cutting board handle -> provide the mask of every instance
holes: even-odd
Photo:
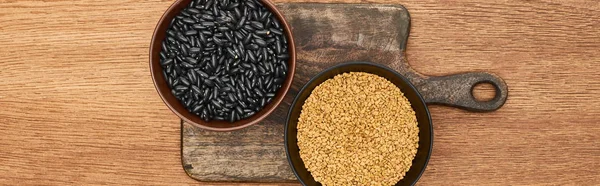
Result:
[[[415,85],[422,95],[426,103],[431,104],[438,104],[451,106],[477,112],[485,112],[494,111],[502,107],[506,101],[508,96],[508,89],[506,83],[497,75],[485,72],[471,72],[446,76],[432,77],[425,77],[419,84]],[[473,94],[473,90],[476,85],[485,83],[490,84],[495,88],[495,94],[494,98],[488,101],[478,101]]]

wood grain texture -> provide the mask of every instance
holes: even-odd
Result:
[[[0,0],[0,89],[0,183],[10,185],[124,185],[212,185],[198,182],[186,176],[181,166],[179,120],[161,101],[153,87],[148,70],[148,49],[152,32],[158,19],[173,1],[153,0],[141,1],[123,0],[87,1],[58,0],[34,1]],[[427,75],[443,75],[469,71],[491,71],[504,78],[510,89],[509,100],[501,110],[491,113],[471,113],[457,109],[438,106],[431,107],[435,133],[433,154],[429,165],[419,184],[424,185],[600,185],[600,179],[600,102],[600,3],[593,0],[552,1],[548,0],[525,1],[425,0],[384,1],[336,0],[342,3],[380,3],[403,4],[411,12],[412,26],[407,55],[412,67]],[[277,2],[300,2],[300,0],[273,0]]]

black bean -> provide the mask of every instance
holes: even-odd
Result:
[[[286,37],[282,37],[282,41],[284,44],[285,45],[289,44],[287,42],[287,41]]]
[[[244,25],[246,21],[247,16],[245,15],[243,16],[242,16],[236,25],[235,29],[237,30],[238,29],[242,28]]]
[[[204,84],[208,86],[209,87],[214,87],[215,85],[215,84],[212,80],[206,79],[204,79]]]
[[[289,59],[289,55],[286,53],[282,54],[277,55],[278,60],[279,59],[283,59],[285,60]]]
[[[274,73],[275,76],[279,77],[280,72],[281,74],[280,70],[282,70],[278,67],[276,67]]]
[[[216,68],[217,66],[218,61],[216,60],[218,60],[216,55],[212,55],[211,58],[210,63],[211,61],[210,65],[211,63],[212,68]]]
[[[234,102],[237,100],[234,95],[233,93],[228,93],[227,95],[229,99],[229,101]]]
[[[207,14],[203,14],[199,17],[202,19],[206,21],[211,21],[215,20],[214,16],[212,15]]]
[[[275,42],[276,46],[276,52],[277,54],[281,54],[282,52],[282,47],[280,42]]]
[[[208,27],[215,26],[215,23],[211,21],[204,21],[200,23],[202,26]]]
[[[245,44],[251,43],[250,42],[253,37],[253,35],[254,34],[250,33],[243,39],[242,43]]]
[[[260,47],[258,45],[254,44],[249,44],[251,45],[247,45],[246,48],[247,49],[255,51],[260,49]]]
[[[191,82],[195,82],[198,81],[197,77],[193,71],[189,71],[187,74],[189,79]]]
[[[239,7],[240,3],[236,2],[233,2],[231,3],[225,8],[230,10],[237,7]]]
[[[215,100],[220,104],[224,106],[225,102],[221,99],[219,98],[221,97],[217,97]]]
[[[225,32],[225,34],[224,34],[226,39],[230,42],[231,42],[235,39],[234,38],[231,32]]]
[[[182,34],[177,34],[176,36],[177,40],[181,41],[182,42],[188,42],[188,39]]]
[[[280,29],[274,28],[272,28],[268,29],[272,32],[271,33],[279,35],[283,35],[283,33]]]
[[[228,92],[233,91],[233,89],[229,87],[223,87],[222,89],[221,87],[221,92]]]
[[[169,65],[173,63],[173,59],[167,59],[165,60],[161,60],[161,65],[164,66]]]
[[[232,8],[228,8],[229,10],[233,9],[233,13],[235,14],[236,18],[239,18],[243,16],[243,15],[239,8],[235,7],[230,7]]]
[[[230,73],[233,74],[235,74],[239,72],[240,70],[241,69],[237,67],[232,69],[231,69]]]
[[[225,26],[221,26],[216,29],[220,30],[218,31],[225,32],[230,30],[230,28]]]
[[[189,53],[197,54],[201,52],[201,49],[197,47],[193,47],[189,49]]]
[[[213,2],[212,11],[213,15],[217,15],[216,16],[220,15],[219,12],[219,11],[216,1],[214,4]]]
[[[273,64],[277,62],[275,61],[277,60],[273,59],[273,62],[268,62],[267,65],[268,69],[266,70],[273,71],[274,69],[274,65]]]
[[[263,107],[267,104],[266,98],[261,98],[260,101],[260,106]]]
[[[215,100],[217,99],[212,99],[211,101],[212,105],[213,105],[218,108],[223,108],[223,104],[222,106],[218,101]]]
[[[252,19],[257,20],[259,17],[258,11],[253,11],[252,14]]]
[[[209,37],[213,35],[213,33],[209,31],[205,30],[204,30],[202,31],[201,32],[201,33],[207,36],[207,41],[209,38]]]
[[[219,94],[218,88],[214,88],[213,87],[211,96],[213,99],[217,99]]]
[[[257,8],[253,1],[246,1],[246,5],[252,9],[256,9]]]
[[[263,21],[265,21],[269,16],[270,18],[271,14],[270,12],[262,12],[261,16],[258,18],[258,20]]]
[[[190,86],[192,87],[192,90],[198,94],[201,94],[202,92],[199,87],[198,87],[194,85]]]
[[[248,86],[244,89],[244,90],[246,94],[246,95],[251,96],[253,95],[251,91],[250,93],[250,91],[252,87]]]
[[[243,107],[237,106],[236,105],[235,110],[238,114],[244,114],[245,113],[242,108]]]
[[[240,40],[243,40],[244,38],[243,34],[239,31],[235,31],[233,32],[235,37]]]
[[[241,66],[245,68],[249,68],[248,69],[252,68],[252,66],[250,64],[246,63],[241,63]]]
[[[283,70],[283,71],[287,71],[288,67],[286,62],[282,61],[280,61],[280,64]]]
[[[248,32],[254,32],[254,30],[257,30],[255,28],[250,25],[244,25],[242,29]]]
[[[232,112],[229,114],[229,120],[227,121],[232,122],[234,122],[236,117],[235,118],[236,114],[234,111],[230,111]]]
[[[265,37],[262,36],[257,34],[253,34],[252,36],[254,39],[258,39],[265,40]]]
[[[174,65],[168,65],[164,71],[168,74],[172,74],[173,67],[172,66]],[[168,77],[170,76],[166,76],[164,77]]]
[[[279,84],[283,83],[284,80],[281,78],[275,78],[273,81],[274,83]]]
[[[246,53],[250,61],[256,63],[257,61],[257,60],[253,52],[248,52]]]
[[[200,10],[199,10],[195,8],[187,8],[187,11],[192,14],[200,14]],[[190,7],[194,7],[195,1],[191,1],[193,2],[190,4]]]
[[[216,33],[215,32],[213,36],[219,38],[224,38],[224,34],[220,32]]]
[[[191,16],[189,12],[185,11],[182,11],[181,14],[181,16],[188,17],[190,17]]]
[[[270,34],[272,32],[269,30],[256,30],[254,33],[258,35],[266,36]]]
[[[262,48],[262,55],[264,60],[268,60],[267,59],[269,55],[268,54],[268,50],[266,48]]]
[[[181,64],[183,67],[188,68],[194,68],[194,66],[193,65],[188,63],[184,61],[182,61]]]
[[[190,18],[185,17],[187,18],[183,18],[182,20],[184,23],[193,24],[197,22]]]
[[[173,88],[177,91],[181,91],[186,90],[189,88],[186,86],[182,85],[178,85]]]
[[[210,117],[208,113],[207,109],[206,107],[202,109],[201,114],[201,118],[207,122],[210,121]]]
[[[190,38],[190,48],[194,46],[197,46],[196,40],[197,42],[197,37],[193,36]]]
[[[229,109],[226,111],[230,111],[230,109],[235,109],[233,108],[237,105],[234,103],[227,102],[224,104],[225,108]]]
[[[249,78],[254,78],[254,71],[248,71],[247,74],[244,74]]]
[[[192,110],[192,112],[197,112],[201,110],[203,107],[204,109],[204,105],[196,105]]]
[[[192,27],[193,29],[198,30],[202,30],[207,28],[207,27],[200,24],[193,24]]]
[[[273,83],[273,79],[270,79],[266,81],[266,85],[265,88],[270,89],[272,87]]]
[[[274,27],[275,28],[280,29],[278,28],[282,28],[281,27],[278,20],[276,20],[278,19],[274,17],[270,18],[272,19],[272,23]]]
[[[205,72],[199,69],[195,69],[195,70],[202,78],[206,78],[210,76]]]
[[[185,32],[186,37],[187,36],[190,36],[198,34],[198,31],[196,30],[189,30]]]
[[[186,56],[185,61],[191,64],[197,64],[198,60],[197,62],[197,59],[191,57],[187,57]]]
[[[167,35],[172,37],[176,36],[177,32],[177,31],[170,29],[168,30],[167,31]]]
[[[260,97],[264,97],[265,96],[263,92],[259,89],[254,89],[254,93]]]
[[[237,59],[239,57],[232,48],[227,48],[227,51],[230,56],[235,59]]]
[[[161,48],[163,52],[167,52],[168,54],[169,50],[169,47],[167,46],[167,42],[165,41],[163,41],[161,45]]]
[[[218,24],[224,25],[223,24],[234,22],[233,21],[233,19],[229,17],[225,16],[220,17],[216,18],[215,22]]]
[[[210,92],[209,89],[204,89],[203,93],[202,94],[202,95],[204,99],[204,100],[208,100],[210,96]]]
[[[186,108],[190,108],[193,101],[191,97],[190,97],[187,99],[186,100],[184,104],[186,107]]]
[[[181,92],[177,91],[174,89],[173,90],[172,88],[171,93],[176,96],[180,96],[181,94]]]
[[[250,79],[249,79],[246,81],[245,82],[246,87],[250,89],[254,87],[254,82]],[[247,71],[246,73],[251,73],[251,71]]]
[[[238,99],[237,102],[242,108],[246,108],[249,106],[243,101],[241,100],[243,99]],[[240,95],[239,97],[244,98],[246,97]],[[240,93],[238,92],[238,94],[242,94]]]
[[[253,116],[255,113],[256,112],[252,111],[250,112],[246,112],[244,116],[242,117],[247,118]]]

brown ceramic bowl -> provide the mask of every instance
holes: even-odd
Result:
[[[159,21],[155,29],[150,48],[150,69],[155,88],[164,102],[170,109],[173,112],[185,121],[201,128],[214,131],[231,131],[241,129],[257,123],[265,118],[276,109],[276,108],[282,101],[290,88],[295,72],[296,54],[294,42],[289,24],[281,13],[270,0],[261,0],[262,4],[272,12],[279,20],[284,28],[285,34],[288,40],[288,50],[290,57],[288,61],[288,69],[287,76],[282,86],[278,91],[274,99],[261,110],[251,117],[231,123],[227,121],[214,121],[206,122],[196,115],[188,111],[176,98],[172,93],[162,72],[164,70],[160,64],[160,58],[159,54],[161,50],[161,45],[166,36],[166,32],[172,19],[183,9],[190,4],[191,0],[178,0],[167,10]]]

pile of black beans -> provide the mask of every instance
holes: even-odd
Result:
[[[259,111],[273,99],[287,76],[289,55],[287,39],[282,26],[277,17],[258,0],[192,0],[192,2],[173,19],[163,41],[160,56],[163,74],[176,98],[191,112],[199,116],[205,121],[218,120],[224,120],[232,122],[250,117]]]

